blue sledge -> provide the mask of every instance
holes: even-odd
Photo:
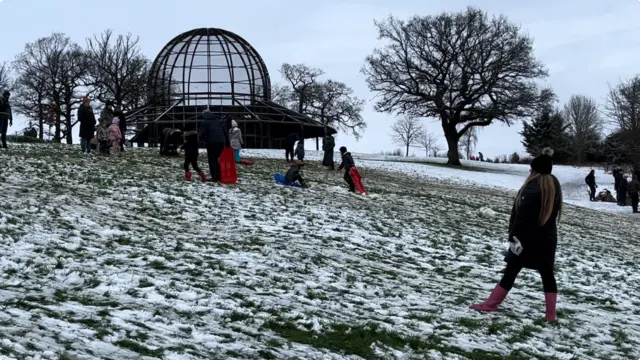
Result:
[[[274,175],[274,181],[279,184],[286,186],[292,187],[301,188],[301,185],[297,183],[292,183],[288,182],[282,174],[278,173],[277,173],[275,174]]]

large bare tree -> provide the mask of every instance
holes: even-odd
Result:
[[[23,115],[28,119],[36,123],[38,128],[38,135],[40,139],[44,139],[44,126],[46,117],[48,113],[49,100],[47,97],[49,93],[47,92],[44,79],[39,76],[32,68],[21,73],[15,81],[14,98],[12,105],[16,113]]]
[[[416,144],[422,148],[425,152],[425,156],[428,157],[432,154],[433,149],[437,147],[437,139],[436,135],[425,128],[419,133],[419,134],[416,140]],[[437,153],[440,149],[438,147]]]
[[[139,43],[139,39],[131,34],[114,35],[112,30],[106,30],[100,35],[95,35],[87,40],[87,48],[86,52],[92,69],[88,74],[88,83],[93,92],[96,99],[103,103],[109,100],[113,102],[124,110],[130,110],[144,103],[147,91],[146,86],[150,62],[148,58],[143,55]]]
[[[12,80],[10,68],[8,64],[6,63],[0,63],[0,92],[6,90],[12,90],[13,86],[13,82]]]
[[[635,173],[640,175],[640,75],[637,75],[631,79],[626,81],[622,81],[614,87],[610,88],[605,107],[606,115],[615,127],[615,131],[607,139],[609,155],[614,162],[623,163],[633,166]]]
[[[409,156],[409,148],[419,144],[419,140],[424,130],[421,120],[417,118],[405,116],[396,120],[396,121],[391,128],[391,136],[393,141],[398,145],[405,147],[405,156]]]
[[[285,62],[281,67],[280,72],[287,83],[287,87],[292,91],[294,96],[289,96],[290,105],[289,107],[301,114],[309,115],[312,102],[313,102],[313,93],[317,88],[318,79],[325,73],[320,69],[312,68],[304,64],[296,64],[292,65]]]
[[[491,125],[495,120],[511,125],[518,119],[530,116],[543,100],[549,96],[549,91],[541,91],[535,82],[548,75],[542,63],[536,60],[533,51],[533,40],[520,32],[519,26],[512,24],[503,16],[490,17],[481,10],[470,7],[465,11],[457,13],[443,13],[433,16],[415,16],[405,21],[390,16],[386,21],[375,22],[379,38],[387,43],[367,57],[362,72],[366,75],[369,89],[379,95],[374,108],[380,112],[403,114],[414,117],[439,117],[448,147],[448,164],[461,165],[458,152],[458,144],[460,137],[473,127]]]
[[[353,90],[345,84],[341,82],[330,80],[326,80],[316,85],[311,93],[311,106],[310,113],[311,117],[319,121],[327,127],[334,127],[348,133],[350,133],[357,139],[361,138],[361,133],[366,127],[366,123],[362,117],[362,113],[365,101],[353,95]]]
[[[582,164],[586,158],[587,154],[599,143],[603,129],[603,121],[599,113],[598,106],[595,100],[582,95],[573,95],[564,106],[563,116],[568,127],[567,130],[569,135],[571,151],[574,158],[578,164]]]

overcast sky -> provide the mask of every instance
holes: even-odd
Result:
[[[370,100],[374,95],[367,90],[364,76],[360,72],[365,57],[378,45],[373,20],[383,18],[390,14],[403,18],[416,14],[420,15],[462,10],[469,5],[478,6],[491,13],[502,13],[519,25],[535,39],[536,55],[547,64],[551,74],[547,81],[565,102],[573,93],[590,96],[603,103],[609,84],[640,73],[640,2],[636,0],[539,0],[535,2],[496,0],[469,1],[353,0],[298,1],[280,0],[259,1],[255,0],[215,1],[211,0],[120,0],[98,1],[74,0],[0,0],[0,16],[2,27],[0,62],[11,61],[26,43],[55,32],[63,32],[82,45],[87,37],[111,27],[117,34],[130,32],[140,37],[140,44],[146,55],[153,59],[166,42],[182,32],[201,27],[218,27],[237,33],[251,43],[263,57],[272,76],[272,83],[281,82],[279,67],[283,62],[302,63],[323,69],[330,78],[344,82],[353,88],[358,96]],[[391,115],[374,113],[371,101],[363,113],[369,126],[360,142],[341,134],[337,142],[359,152],[373,152],[388,151],[398,147],[391,142],[389,134],[394,119]],[[477,150],[490,157],[522,150],[519,133],[521,125],[507,127],[496,124],[481,130]],[[430,129],[440,135],[442,131],[437,122],[428,122]],[[19,121],[10,131],[20,130],[25,122]]]

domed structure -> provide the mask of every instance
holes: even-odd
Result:
[[[285,137],[294,131],[304,138],[314,138],[336,133],[334,128],[325,129],[324,125],[304,115],[295,112],[271,101],[271,81],[265,64],[258,52],[243,38],[229,31],[215,28],[202,28],[183,33],[170,41],[159,53],[152,65],[148,81],[148,105],[133,116],[140,132],[131,141],[155,143],[165,126],[185,130],[196,129],[202,113],[206,108],[228,119],[236,120],[243,131],[245,148],[281,148]]]

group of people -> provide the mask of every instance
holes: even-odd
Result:
[[[77,111],[77,118],[80,125],[79,134],[81,141],[81,151],[85,154],[91,154],[94,145],[101,155],[108,155],[112,152],[117,156],[120,151],[124,151],[124,137],[126,130],[126,119],[122,110],[119,106],[115,106],[111,101],[107,101],[97,122],[90,100],[88,96],[83,96],[82,102]]]
[[[618,206],[627,206],[629,200],[633,213],[639,213],[640,187],[640,182],[636,174],[631,175],[631,181],[628,180],[628,177],[621,168],[615,167],[612,172],[614,179],[614,186],[616,194],[615,200]],[[608,201],[611,196],[610,192],[606,189],[596,196],[596,190],[598,187],[595,177],[595,170],[591,170],[585,178],[585,182],[589,188],[590,201]]]

